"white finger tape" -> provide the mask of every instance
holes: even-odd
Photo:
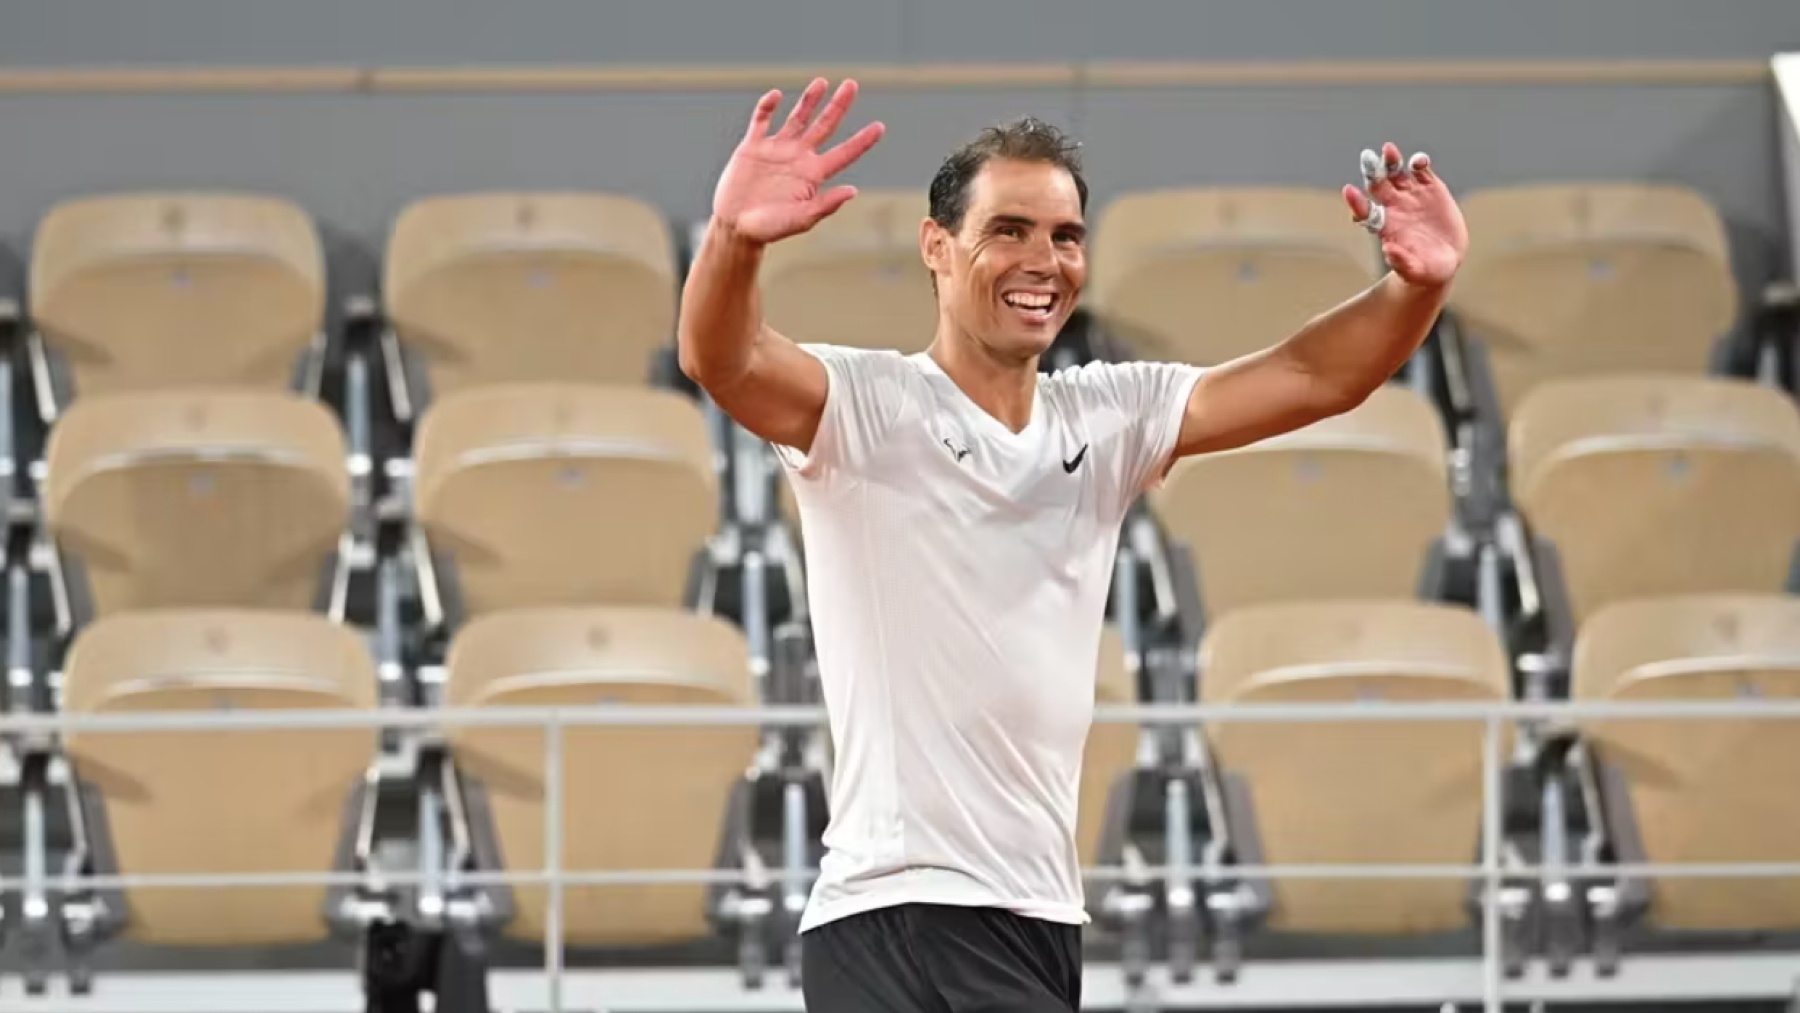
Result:
[[[1380,155],[1370,149],[1364,149],[1360,156],[1362,174],[1368,182],[1375,182],[1385,177],[1385,170]]]
[[[1372,234],[1378,234],[1385,225],[1385,207],[1380,204],[1371,202],[1370,214],[1362,222],[1363,227]]]

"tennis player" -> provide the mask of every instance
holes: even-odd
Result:
[[[855,197],[854,187],[830,184],[883,136],[878,121],[827,147],[857,97],[856,82],[812,81],[778,127],[779,91],[762,96],[716,187],[711,220],[686,281],[678,334],[681,367],[733,420],[776,447],[800,509],[818,661],[835,754],[825,860],[801,924],[804,998],[811,1013],[1075,1011],[1081,995],[1081,926],[1087,921],[1075,837],[1078,778],[1094,705],[1097,654],[1120,526],[1130,504],[1180,457],[1235,448],[1353,409],[1405,362],[1428,333],[1468,243],[1461,211],[1423,153],[1406,160],[1392,143],[1362,153],[1363,187],[1344,186],[1347,219],[1377,234],[1390,271],[1365,291],[1319,314],[1277,345],[1210,369],[1160,362],[1094,363],[1041,375],[1037,364],[1077,305],[1087,272],[1086,186],[1076,147],[1054,128],[1030,119],[988,129],[945,159],[932,182],[918,248],[935,282],[938,322],[928,350],[915,354],[795,343],[768,327],[759,310],[757,267],[767,246],[806,231]]]

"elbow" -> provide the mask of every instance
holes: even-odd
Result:
[[[1313,399],[1314,413],[1320,419],[1332,418],[1352,411],[1364,404],[1380,385],[1320,382],[1316,384]]]
[[[677,364],[682,374],[691,382],[711,394],[743,373],[745,366],[742,357],[720,355],[716,342],[709,342],[704,336],[681,331],[677,338]]]

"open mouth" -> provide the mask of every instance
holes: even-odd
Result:
[[[1041,323],[1051,321],[1059,298],[1053,293],[1016,291],[1005,293],[1001,297],[1003,302],[1028,322]]]

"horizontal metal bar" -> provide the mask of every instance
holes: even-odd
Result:
[[[1287,960],[1247,962],[1235,981],[1221,982],[1205,972],[1177,984],[1160,968],[1152,968],[1142,989],[1128,982],[1117,963],[1096,961],[1083,965],[1083,1010],[1121,1010],[1144,1004],[1161,1010],[1438,1007],[1479,1001],[1482,987],[1480,960],[1469,957]],[[109,971],[96,975],[91,995],[71,996],[57,979],[46,996],[28,996],[16,988],[0,989],[0,1013],[265,1013],[359,1013],[366,1004],[354,970],[309,971]],[[1615,974],[1600,977],[1581,964],[1562,977],[1534,966],[1504,987],[1508,1003],[1548,1002],[1625,1003],[1788,999],[1800,974],[1800,955],[1747,952],[1716,954],[1628,954]],[[802,1013],[803,995],[780,974],[769,974],[760,988],[747,989],[736,967],[636,967],[569,970],[563,973],[563,998],[568,1008],[616,1013]],[[501,967],[488,972],[488,996],[495,1010],[533,1011],[547,1009],[549,988],[541,968]]]
[[[313,871],[202,873],[135,873],[51,879],[51,890],[215,889],[295,887],[415,886],[428,878],[415,868],[372,876],[363,873]],[[1725,879],[1800,878],[1800,862],[1757,863],[1645,863],[1610,865],[1555,866],[1523,865],[1501,869],[1504,880],[1637,878],[1642,879]],[[470,886],[545,886],[558,881],[566,887],[720,884],[745,883],[746,873],[728,869],[566,870],[554,875],[541,868],[461,873],[457,882]],[[1221,871],[1224,878],[1238,880],[1474,880],[1487,871],[1479,864],[1440,864],[1314,863],[1286,865],[1228,866]],[[1082,870],[1083,878],[1097,882],[1166,880],[1174,870],[1158,866],[1091,866]],[[0,877],[0,892],[19,891],[25,884],[23,877]],[[808,869],[803,875],[816,876],[818,870]]]
[[[674,727],[823,724],[826,712],[820,707],[728,707],[598,704],[565,708],[513,707],[361,710],[343,709],[263,711],[187,711],[62,714],[0,714],[0,734],[148,731],[263,731],[283,729],[390,729],[480,727],[546,727],[554,721],[571,727],[664,725]],[[1131,723],[1155,725],[1289,722],[1328,723],[1443,721],[1579,721],[1637,719],[1800,719],[1800,699],[1734,699],[1713,701],[1622,702],[1394,703],[1269,704],[1096,706],[1095,723]]]

